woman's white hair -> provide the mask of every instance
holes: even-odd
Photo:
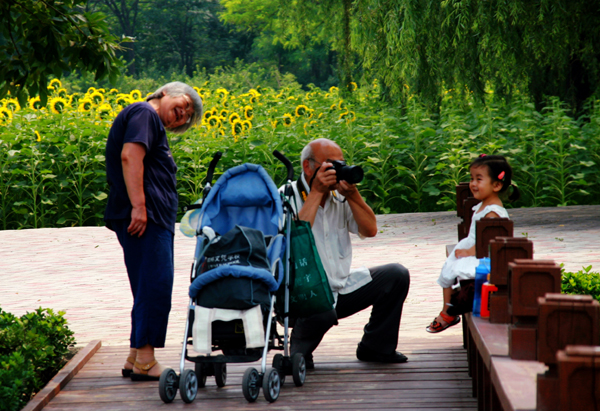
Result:
[[[189,122],[174,128],[168,128],[169,131],[178,134],[184,133],[186,131],[194,124],[201,120],[203,113],[203,104],[202,100],[196,91],[190,86],[182,82],[174,82],[168,83],[162,86],[146,98],[146,101],[162,98],[165,94],[171,97],[179,97],[186,94],[191,100],[194,107],[194,112],[191,117]]]

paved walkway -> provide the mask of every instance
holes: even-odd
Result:
[[[128,344],[130,315],[132,301],[120,247],[114,233],[103,227],[0,231],[0,308],[19,316],[40,306],[66,311],[66,317],[80,346],[99,338],[104,346],[122,346]],[[456,243],[458,219],[454,212],[378,215],[380,233],[375,238],[362,241],[354,238],[354,266],[371,266],[399,261],[411,271],[411,287],[403,314],[399,347],[410,338],[441,338],[445,335],[462,333],[460,327],[451,328],[441,335],[430,335],[423,329],[441,309],[441,291],[435,280],[444,261],[445,244]],[[515,223],[515,236],[528,236],[534,243],[534,259],[551,259],[564,264],[567,271],[578,271],[582,266],[593,265],[594,272],[600,270],[600,206],[573,206],[560,208],[516,209],[508,211]],[[183,338],[189,274],[196,240],[185,237],[177,231],[175,242],[175,278],[172,309],[167,337],[167,345],[180,344]],[[369,314],[367,310],[358,315],[343,321],[329,333],[334,335],[344,333],[344,328],[366,323]],[[357,343],[361,335],[356,335],[355,339]]]

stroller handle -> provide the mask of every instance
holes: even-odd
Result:
[[[277,150],[274,150],[273,153],[275,157],[279,160],[286,166],[288,174],[287,175],[287,180],[289,181],[293,181],[294,179],[294,171],[293,166],[289,159],[283,154]]]
[[[217,164],[222,156],[223,152],[218,151],[214,154],[213,158],[208,167],[206,180],[208,184],[212,185],[213,175]]]

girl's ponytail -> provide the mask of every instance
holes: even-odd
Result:
[[[517,201],[520,197],[520,191],[516,185],[512,184],[511,185],[511,192],[509,196],[508,197],[508,202],[512,202]]]

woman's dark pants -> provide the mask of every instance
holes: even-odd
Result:
[[[174,243],[174,233],[148,220],[146,231],[141,238],[127,234],[128,220],[111,221],[111,227],[116,233],[123,250],[124,257],[134,301],[133,308],[131,312],[132,325],[130,341],[130,348],[140,348],[148,344],[156,348],[162,348],[165,344],[168,320],[170,310],[174,275],[174,261],[173,257]]]

